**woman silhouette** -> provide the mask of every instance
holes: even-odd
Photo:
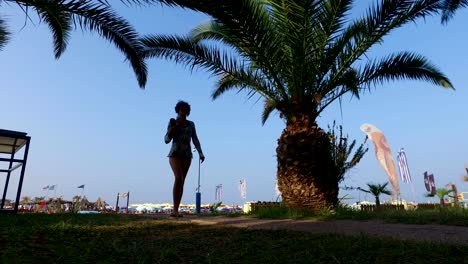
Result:
[[[175,179],[173,189],[173,202],[174,204],[173,211],[170,216],[173,217],[182,217],[179,213],[179,207],[183,193],[185,179],[191,164],[192,157],[192,149],[190,143],[191,139],[199,155],[201,162],[205,161],[205,157],[202,151],[199,140],[197,136],[194,122],[187,120],[187,116],[189,116],[191,109],[190,105],[186,102],[180,100],[175,107],[175,111],[177,114],[177,119],[171,118],[168,127],[165,137],[165,143],[168,144],[172,139],[172,145],[168,156],[170,165],[173,171]]]

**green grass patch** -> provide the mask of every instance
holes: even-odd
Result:
[[[259,218],[280,219],[284,218],[295,219],[305,219],[340,220],[346,219],[359,220],[381,220],[392,223],[421,224],[440,224],[445,225],[468,226],[468,210],[461,208],[449,208],[410,210],[385,210],[372,212],[353,210],[347,208],[339,207],[335,210],[331,211],[325,211],[320,213],[316,213],[306,210],[301,210],[291,209],[284,206],[278,206],[274,207],[257,209],[249,214]]]
[[[201,226],[177,220],[165,220],[134,216],[112,215],[52,215],[27,214],[23,215],[0,215],[0,260],[4,263],[270,263],[455,263],[467,263],[468,246],[463,246],[403,241],[392,239],[371,238],[364,236],[322,235],[290,231],[254,230],[217,226]]]

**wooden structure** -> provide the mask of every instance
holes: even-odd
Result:
[[[3,190],[2,198],[0,204],[0,213],[16,213],[18,209],[25,171],[29,149],[30,141],[31,138],[26,134],[28,133],[6,130],[0,129],[0,175],[6,174],[5,184]],[[8,188],[12,172],[21,167],[18,186],[16,193],[16,198],[14,202],[13,208],[6,208],[5,205]],[[14,156],[24,147],[24,153],[22,158],[18,158]],[[6,167],[1,165],[6,163]]]

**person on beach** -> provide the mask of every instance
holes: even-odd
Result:
[[[175,107],[175,111],[177,114],[177,119],[171,118],[168,125],[167,132],[165,136],[165,143],[167,144],[172,141],[172,145],[168,156],[170,165],[173,171],[175,179],[173,189],[173,211],[170,216],[173,217],[182,217],[179,213],[179,207],[183,193],[183,190],[186,176],[190,167],[193,155],[190,141],[192,141],[199,154],[200,161],[203,162],[205,159],[196,131],[194,122],[186,119],[190,115],[191,107],[187,102],[179,101]]]

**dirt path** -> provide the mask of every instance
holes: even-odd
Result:
[[[300,220],[294,220],[286,219],[280,220],[260,219],[245,217],[207,217],[187,216],[173,221],[186,221],[203,225],[214,225],[229,226],[252,229],[267,229],[271,230],[280,229],[309,232],[314,233],[331,233],[351,235],[359,235],[363,234],[371,236],[388,237],[410,240],[439,242],[455,244],[461,244],[468,245],[468,227],[440,225],[419,225],[401,224],[385,223],[381,221],[362,221],[348,220],[326,221]]]

